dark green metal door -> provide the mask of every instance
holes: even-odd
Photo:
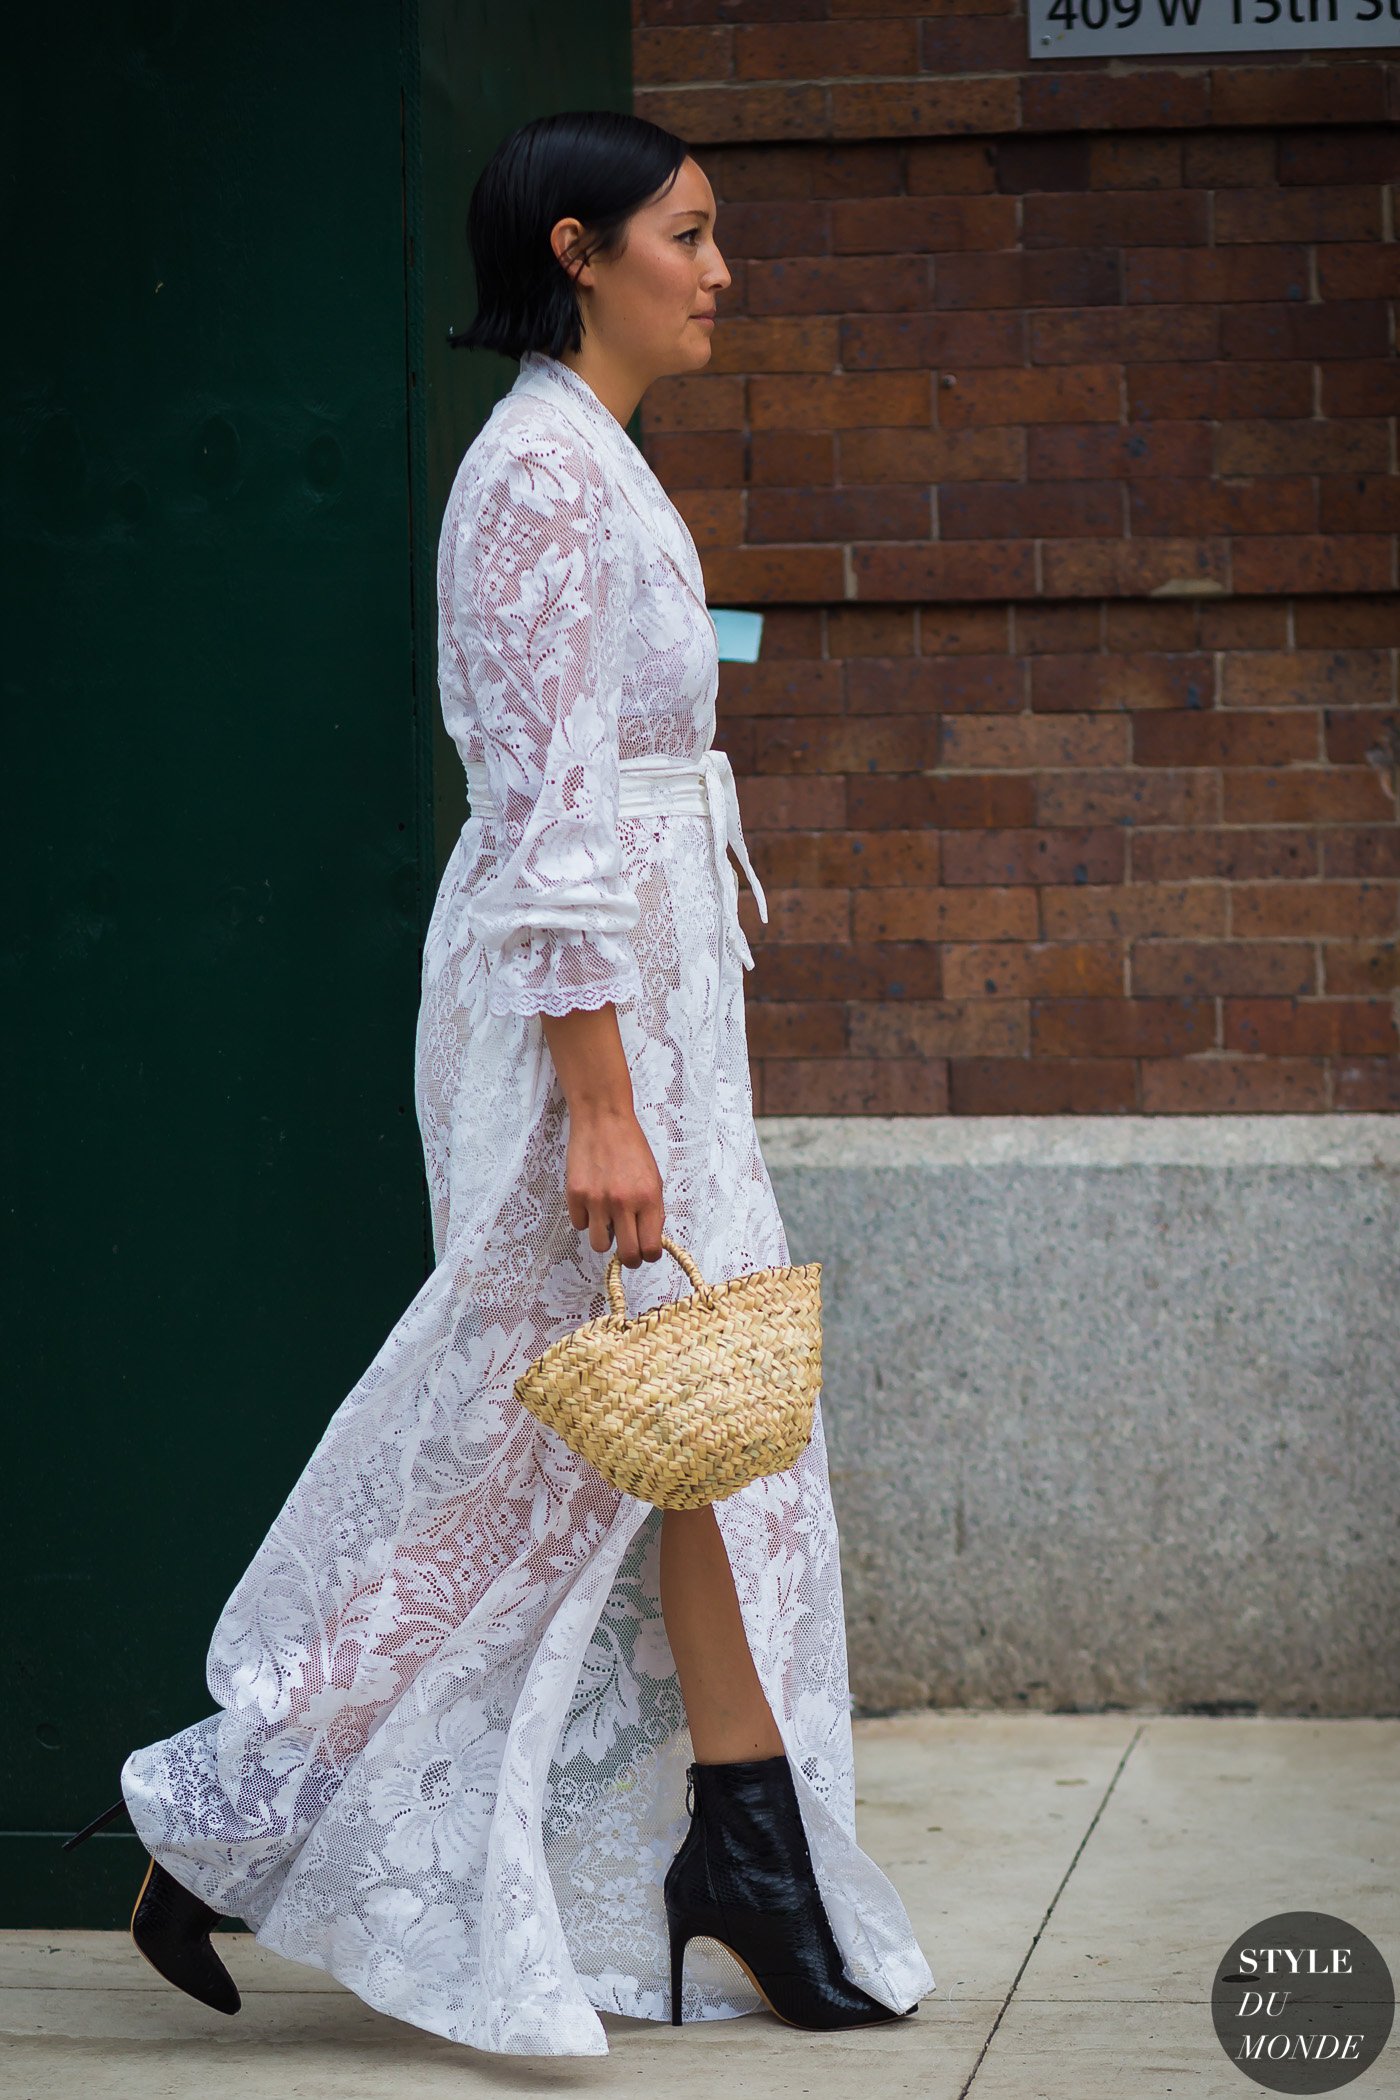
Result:
[[[3,1925],[125,1924],[142,1855],[129,1833],[62,1854],[56,1839],[114,1799],[124,1754],[211,1711],[202,1671],[212,1623],[332,1414],[417,1290],[432,1259],[412,1087],[421,938],[462,792],[446,770],[433,826],[435,542],[447,477],[512,367],[446,351],[445,328],[471,311],[460,233],[474,169],[509,126],[547,108],[626,103],[628,19],[616,4],[589,15],[585,67],[575,63],[578,17],[565,7],[206,6],[151,0],[133,9],[79,6],[12,28],[9,185],[13,208],[3,474],[10,879],[5,949],[10,1337]]]

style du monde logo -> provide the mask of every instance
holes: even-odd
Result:
[[[1294,2094],[1326,2094],[1352,2082],[1375,2063],[1390,2036],[1395,2010],[1395,1990],[1387,1964],[1368,1935],[1341,1919],[1320,1911],[1277,1914],[1252,1926],[1231,1945],[1218,1966],[1212,1989],[1212,2015],[1217,2036],[1233,2064],[1255,2083],[1271,2091]]]

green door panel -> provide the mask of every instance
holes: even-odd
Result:
[[[0,1925],[125,1925],[143,1856],[124,1823],[66,1855],[57,1841],[116,1798],[124,1755],[211,1712],[203,1667],[213,1623],[321,1434],[426,1276],[432,1255],[412,1080],[421,941],[447,842],[434,824],[436,534],[447,480],[510,367],[446,349],[446,326],[471,311],[460,230],[473,172],[504,128],[543,108],[628,100],[626,10],[547,6],[503,10],[347,0],[297,8],[149,0],[129,9],[89,4],[12,23],[5,153],[13,213],[0,479],[5,538],[8,899],[4,952],[10,1409]],[[438,808],[461,807],[460,769],[450,748]]]

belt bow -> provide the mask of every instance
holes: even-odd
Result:
[[[717,872],[729,917],[730,933],[743,968],[752,968],[755,960],[739,919],[736,882],[731,893],[726,849],[731,847],[743,868],[756,901],[761,921],[766,924],[768,917],[764,891],[751,862],[743,836],[737,793],[731,764],[727,752],[711,747],[700,760]]]

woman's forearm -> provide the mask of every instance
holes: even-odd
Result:
[[[571,1114],[576,1118],[592,1113],[634,1115],[633,1090],[614,1003],[591,1010],[576,1010],[560,1016],[541,1015],[546,1040]]]

